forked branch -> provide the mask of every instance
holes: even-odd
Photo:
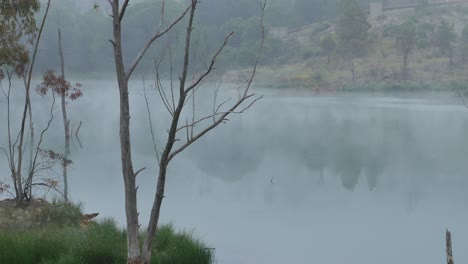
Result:
[[[163,36],[182,20],[191,8],[191,4],[181,14],[170,24],[163,30],[162,31],[160,27],[155,34],[148,39],[144,46],[140,51],[129,68],[129,69],[126,75],[126,79],[129,80],[133,72],[147,51],[155,40]]]
[[[120,12],[119,19],[120,23],[121,22],[125,14],[125,12],[128,6],[129,2],[129,0],[125,0],[125,2],[124,2]]]
[[[221,46],[213,56],[210,64],[204,73],[185,90],[185,92],[186,94],[199,85],[212,71],[217,58],[222,51],[224,49],[228,42],[230,37],[234,34],[234,32],[230,32],[225,38],[223,43]]]
[[[261,35],[260,42],[255,61],[252,71],[244,89],[239,98],[229,109],[220,113],[217,111],[227,102],[224,102],[218,106],[213,114],[193,122],[177,128],[175,132],[191,127],[193,132],[193,127],[204,120],[213,118],[213,123],[194,135],[193,133],[186,141],[186,142],[170,153],[167,160],[169,161],[207,133],[219,125],[228,121],[227,117],[231,114],[236,113],[242,113],[249,108],[255,103],[263,97],[261,96],[257,97],[246,106],[240,110],[236,110],[250,98],[255,97],[256,93],[249,94],[250,89],[254,80],[263,50],[264,46],[265,33],[264,22],[264,16],[266,5],[266,1],[264,1],[259,4],[261,13],[260,22],[260,31]],[[232,32],[226,36],[225,40],[213,57],[209,67],[195,82],[186,89],[180,91],[180,96],[185,97],[189,91],[193,89],[210,74],[216,61],[217,56],[219,55],[226,45],[230,37],[233,33]],[[182,78],[181,80],[181,87],[184,86]]]

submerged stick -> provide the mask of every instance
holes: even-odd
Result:
[[[447,264],[454,264],[454,262],[452,252],[452,247],[451,234],[449,230],[447,228],[446,233],[446,248],[447,260]]]
[[[79,145],[80,145],[80,148],[82,148],[82,145],[78,135],[79,132],[82,124],[82,121],[80,121],[80,122],[77,129],[76,128],[75,136]]]

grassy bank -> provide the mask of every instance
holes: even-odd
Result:
[[[35,215],[29,214],[26,218],[37,222],[24,228],[18,225],[14,227],[5,225],[9,221],[3,221],[4,225],[0,231],[0,263],[31,264],[99,264],[126,263],[126,232],[120,229],[112,219],[106,219],[92,223],[86,226],[80,226],[81,214],[76,218],[79,207],[55,203],[51,205],[41,206],[40,214],[37,207],[30,209],[16,209],[16,213],[0,211],[0,217],[3,219],[20,215],[29,210],[36,211]],[[153,247],[153,264],[205,264],[212,263],[213,256],[211,251],[199,240],[190,233],[184,232],[176,232],[171,224],[159,227]],[[23,210],[21,214],[18,210]]]

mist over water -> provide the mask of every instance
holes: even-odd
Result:
[[[445,104],[435,100],[422,100],[382,97],[339,96],[335,97],[283,96],[259,90],[265,97],[243,114],[231,116],[230,121],[207,135],[173,160],[168,173],[166,196],[162,207],[161,222],[173,222],[177,228],[191,230],[214,249],[219,264],[258,263],[389,263],[443,263],[445,259],[445,228],[452,230],[455,262],[468,263],[468,256],[463,249],[468,248],[467,208],[468,164],[468,110],[460,104]],[[81,150],[76,141],[72,145],[73,165],[69,168],[70,190],[73,201],[83,201],[86,212],[100,212],[102,217],[114,217],[123,227],[125,223],[123,182],[120,163],[118,90],[115,81],[84,81],[83,86],[84,97],[69,104],[69,115],[75,127],[82,120],[80,135],[83,146]],[[141,80],[131,83],[131,120],[133,157],[135,170],[147,167],[138,177],[141,227],[146,226],[155,192],[157,163],[152,144]],[[160,102],[156,91],[149,91],[149,97],[158,147],[162,151],[170,116]],[[45,140],[44,147],[60,151],[63,147],[63,131],[58,103],[55,121]],[[50,97],[41,98],[34,94],[33,105],[36,131],[46,124]],[[196,99],[201,107],[196,114],[198,118],[212,110],[214,86],[206,85]],[[12,114],[19,117],[22,110],[21,84],[16,88]],[[1,135],[0,144],[5,145],[5,101],[3,95],[0,100]],[[8,177],[4,156],[0,156],[0,180]],[[236,92],[221,87],[219,103]],[[185,137],[185,131],[178,136],[182,141]],[[191,111],[184,116],[191,119]]]

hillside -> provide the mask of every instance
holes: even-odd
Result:
[[[262,68],[257,80],[259,85],[267,87],[277,87],[281,88],[298,87],[319,91],[338,90],[364,90],[368,91],[385,90],[442,90],[465,89],[468,83],[468,78],[465,71],[468,65],[468,29],[464,29],[468,23],[468,4],[459,4],[437,7],[429,7],[418,9],[408,9],[389,11],[374,19],[367,18],[369,23],[367,50],[365,56],[358,56],[351,62],[343,57],[338,48],[330,52],[330,62],[328,62],[328,55],[321,41],[329,35],[336,37],[336,22],[330,20],[313,24],[304,30],[294,33],[290,33],[286,38],[276,38],[285,46],[294,47],[294,52],[281,58],[274,64]],[[414,35],[412,47],[408,55],[406,73],[403,75],[403,54],[398,41],[398,28],[409,20],[414,26]],[[444,47],[438,38],[445,38],[442,33],[453,34],[453,39]],[[354,82],[352,76],[352,64],[354,64]]]

